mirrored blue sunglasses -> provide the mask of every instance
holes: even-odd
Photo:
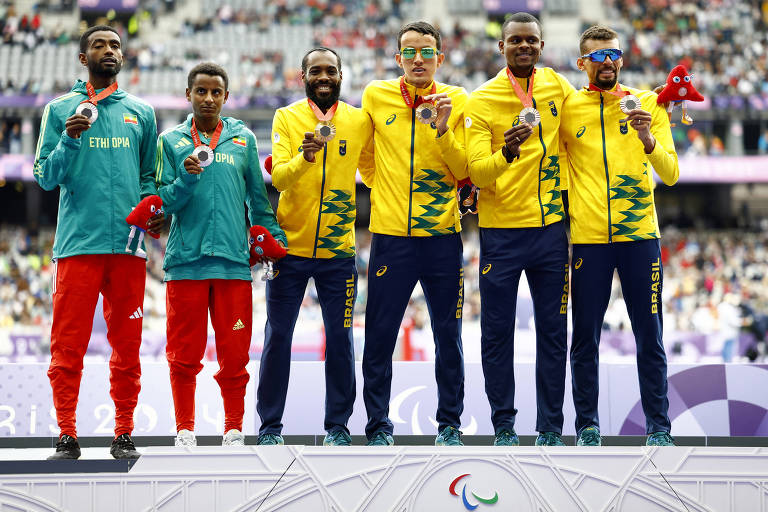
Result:
[[[601,63],[604,62],[607,57],[610,57],[611,61],[615,61],[621,58],[623,54],[622,50],[618,49],[600,49],[587,54],[582,56],[582,60],[588,58],[592,61]]]

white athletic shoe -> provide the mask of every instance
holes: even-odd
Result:
[[[222,446],[245,446],[245,436],[237,429],[231,429],[227,431],[223,437]]]
[[[185,446],[183,447],[197,446],[196,438],[194,432],[189,430],[183,429],[177,433],[175,440],[175,446]]]

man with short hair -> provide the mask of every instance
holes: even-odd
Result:
[[[88,82],[77,81],[69,93],[51,101],[44,109],[34,164],[34,177],[46,191],[60,187],[60,199],[54,248],[53,319],[51,331],[51,363],[48,371],[60,433],[55,454],[48,459],[78,459],[81,453],[77,437],[75,416],[83,365],[98,297],[102,293],[108,340],[113,351],[110,360],[110,395],[115,405],[115,436],[110,449],[112,456],[119,459],[140,457],[130,436],[133,429],[133,415],[140,389],[140,348],[146,273],[146,254],[138,237],[126,247],[131,228],[124,220],[141,198],[156,193],[152,177],[157,133],[154,111],[150,105],[118,88],[117,77],[123,63],[122,40],[112,27],[100,25],[89,28],[81,35],[79,61],[88,71]],[[163,224],[163,215],[155,215],[148,226],[150,232],[158,233]]]
[[[339,100],[342,77],[341,59],[334,50],[319,46],[308,51],[302,60],[302,76],[307,98],[277,110],[273,123],[272,183],[280,192],[277,217],[288,238],[291,253],[275,264],[275,277],[266,285],[267,317],[257,396],[257,411],[262,421],[258,444],[283,444],[281,420],[285,406],[289,379],[292,335],[309,278],[313,277],[323,317],[325,338],[325,383],[326,395],[324,428],[327,432],[323,444],[329,446],[345,446],[351,443],[347,422],[352,413],[355,396],[355,378],[353,332],[353,315],[357,290],[357,271],[355,265],[355,211],[356,174],[359,157],[370,136],[370,121],[362,111]]]
[[[370,230],[373,234],[369,267],[364,353],[363,357],[364,399],[368,416],[366,432],[370,445],[393,445],[393,425],[388,417],[392,372],[392,358],[402,318],[416,283],[421,283],[430,313],[435,343],[435,370],[438,392],[437,422],[438,428],[437,445],[461,445],[460,417],[463,410],[464,380],[461,322],[463,299],[463,279],[461,230],[455,184],[467,176],[463,137],[463,111],[467,96],[462,88],[437,83],[432,78],[444,59],[439,32],[427,22],[405,24],[397,36],[398,50],[395,60],[405,73],[400,79],[370,82],[363,93],[362,107],[374,124],[374,171],[369,173],[361,169],[364,181],[372,188]]]
[[[514,428],[517,410],[514,406],[515,388],[514,367],[515,311],[520,277],[524,270],[531,291],[536,329],[536,357],[537,445],[554,446],[561,445],[567,350],[568,246],[564,224],[558,132],[563,101],[574,90],[567,80],[550,68],[534,68],[544,46],[539,20],[527,13],[515,13],[505,21],[498,45],[508,64],[496,76],[472,92],[465,111],[469,176],[480,189],[478,203],[481,251],[479,284],[481,296],[481,351],[485,382],[495,434],[494,445],[517,446],[519,440]]]
[[[219,115],[228,97],[228,78],[224,69],[214,63],[200,63],[189,72],[186,96],[193,110],[185,122],[162,133],[157,142],[158,152],[156,179],[164,207],[172,217],[170,232],[164,262],[167,310],[167,354],[177,427],[176,446],[194,446],[197,442],[194,433],[196,376],[200,372],[207,342],[207,323],[209,311],[215,333],[216,351],[220,369],[214,376],[220,386],[224,408],[224,430],[223,445],[244,445],[242,429],[245,391],[249,376],[246,369],[252,332],[252,297],[247,218],[252,225],[262,225],[282,243],[286,241],[268,200],[259,162],[256,137],[241,120]]]
[[[666,185],[673,185],[679,177],[679,168],[667,113],[657,102],[656,93],[627,87],[617,82],[623,61],[617,33],[607,27],[592,26],[580,37],[580,55],[576,65],[588,76],[589,85],[569,97],[564,104],[560,135],[569,168],[571,233],[573,248],[572,262],[573,336],[570,356],[578,445],[601,445],[598,412],[598,359],[601,328],[610,296],[614,270],[618,273],[637,346],[637,360],[642,408],[646,417],[647,444],[659,446],[674,445],[668,411],[666,358],[662,340],[662,314],[661,295],[663,279],[658,225],[653,196],[653,169]]]

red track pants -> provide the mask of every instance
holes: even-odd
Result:
[[[112,350],[110,361],[110,395],[115,405],[115,436],[133,431],[133,415],[140,389],[140,368],[139,351],[141,338],[146,270],[146,260],[132,255],[81,255],[61,258],[56,262],[53,293],[53,318],[51,334],[51,361],[48,373],[52,388],[54,404],[61,433],[76,437],[76,411],[84,358],[89,342],[99,293],[104,296],[103,306],[107,329],[107,337]]]
[[[167,342],[166,353],[170,370],[170,377],[176,417],[177,431],[184,429],[194,431],[196,375],[200,372],[207,342],[207,323],[209,310],[215,334],[217,359],[220,368],[214,377],[220,386],[225,414],[225,432],[231,429],[242,430],[245,392],[249,377],[246,368],[248,362],[252,328],[252,297],[251,282],[242,280],[211,279],[207,280],[186,280],[168,281],[166,289],[167,315]]]

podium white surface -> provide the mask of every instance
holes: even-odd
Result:
[[[666,511],[716,512],[768,511],[768,448],[684,447],[649,448],[645,447],[432,447],[428,446],[354,447],[293,446],[247,447],[142,448],[143,455],[128,471],[88,473],[88,466],[108,457],[106,448],[86,448],[81,461],[84,473],[55,473],[58,461],[35,463],[50,465],[50,473],[0,475],[0,510],[96,512],[173,511],[239,512],[254,511],[378,511],[514,511],[518,512],[566,511],[645,512]],[[0,459],[22,469],[24,460],[43,459],[51,449],[1,450]]]

